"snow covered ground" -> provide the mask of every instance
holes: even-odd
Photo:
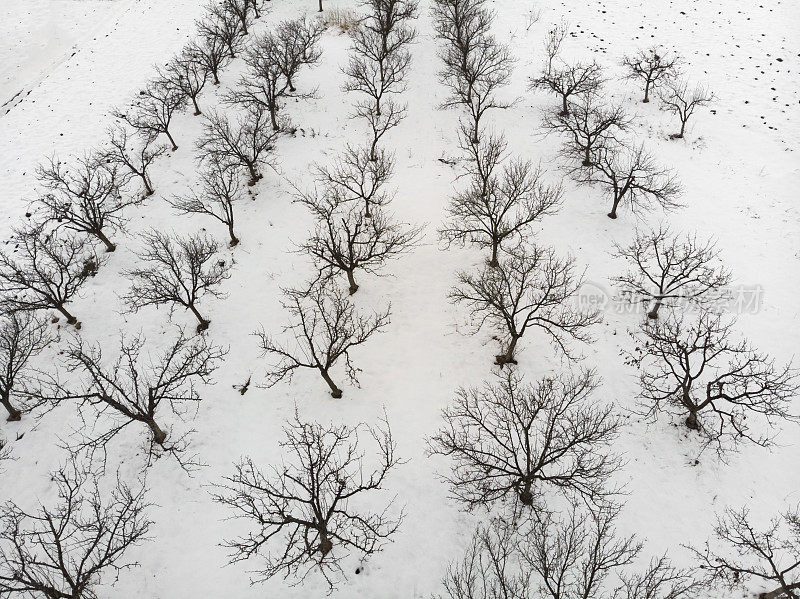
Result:
[[[348,143],[364,137],[359,124],[348,118],[355,98],[341,92],[349,39],[333,29],[324,34],[322,62],[302,74],[300,85],[320,89],[317,100],[292,102],[285,107],[299,133],[279,141],[280,175],[268,171],[239,215],[241,245],[228,251],[236,264],[223,300],[205,302],[213,342],[231,347],[192,423],[194,449],[208,465],[190,478],[169,459],[158,460],[146,476],[154,504],[152,541],[130,551],[142,567],[122,572],[116,587],[101,589],[108,598],[272,597],[313,598],[326,596],[326,585],[312,575],[301,588],[276,579],[250,587],[246,564],[226,566],[226,550],[218,545],[241,528],[209,497],[208,486],[230,472],[233,461],[246,454],[265,466],[278,460],[281,427],[294,411],[321,422],[376,423],[385,408],[405,464],[388,479],[388,494],[406,506],[407,517],[393,542],[331,596],[344,599],[426,598],[437,592],[447,564],[460,556],[480,515],[461,512],[436,474],[449,467],[446,459],[425,457],[425,444],[458,386],[475,385],[490,377],[496,342],[487,330],[474,335],[463,311],[445,299],[459,269],[479,267],[485,256],[475,249],[441,251],[435,235],[459,171],[438,159],[455,156],[457,114],[437,109],[446,92],[436,79],[439,66],[427,0],[422,0],[407,92],[408,118],[388,135],[387,146],[397,153],[393,210],[401,221],[427,225],[425,239],[413,252],[388,265],[389,277],[363,276],[355,304],[366,310],[392,303],[392,324],[353,355],[362,388],[344,387],[344,399],[333,400],[317,375],[302,373],[268,390],[254,385],[242,396],[234,388],[252,375],[255,384],[263,380],[265,363],[252,333],[260,327],[278,334],[288,319],[280,304],[280,288],[304,282],[312,271],[308,258],[294,251],[313,225],[307,211],[291,201],[289,181],[309,185],[308,164],[328,160]],[[738,330],[780,362],[791,360],[800,342],[800,207],[798,203],[800,128],[800,7],[788,1],[668,0],[539,3],[519,0],[495,0],[495,33],[517,56],[513,81],[503,96],[520,99],[511,110],[491,112],[488,119],[508,136],[511,153],[541,163],[553,183],[561,179],[555,159],[559,140],[541,135],[541,112],[555,100],[544,93],[527,91],[528,78],[542,66],[544,32],[563,19],[571,26],[564,50],[572,57],[595,58],[615,77],[623,54],[658,42],[684,56],[691,79],[707,83],[718,99],[694,117],[685,140],[670,141],[677,123],[654,103],[640,104],[638,86],[616,79],[607,91],[640,117],[634,131],[664,165],[675,169],[683,185],[685,207],[672,214],[649,213],[648,223],[667,218],[674,228],[715,237],[737,284],[763,289],[760,309],[739,316]],[[111,107],[124,105],[153,72],[187,41],[204,6],[195,0],[5,0],[0,10],[0,231],[4,239],[35,198],[35,166],[47,156],[79,154],[103,141]],[[704,542],[713,527],[715,510],[748,504],[761,523],[800,498],[800,428],[787,426],[773,452],[748,446],[724,463],[707,454],[694,464],[694,440],[665,419],[651,426],[632,416],[616,447],[629,461],[622,475],[629,493],[621,527],[646,539],[647,556],[669,551],[677,563],[689,563],[684,545]],[[222,240],[225,232],[201,216],[178,217],[164,199],[197,185],[194,145],[202,120],[186,113],[174,125],[179,149],[161,159],[152,173],[157,193],[131,215],[130,233],[74,306],[86,339],[114,347],[119,331],[143,331],[154,347],[171,331],[166,310],[126,313],[119,298],[128,288],[120,273],[133,265],[138,232],[149,227],[186,232],[204,228]],[[609,255],[613,243],[631,239],[637,220],[627,212],[611,222],[604,193],[565,181],[566,199],[560,214],[545,219],[535,236],[586,266],[587,289],[611,293],[609,279],[625,267]],[[68,405],[39,420],[0,424],[17,458],[0,477],[0,497],[30,506],[54,492],[47,473],[65,458],[58,441],[79,423]],[[604,382],[596,397],[625,409],[633,406],[638,386],[635,372],[623,364],[620,351],[631,346],[629,333],[641,317],[608,303],[593,346],[584,348],[586,366],[596,367]],[[541,336],[522,340],[519,369],[531,378],[565,368]],[[257,30],[315,8],[316,0],[275,0]],[[113,445],[124,472],[133,473],[141,438],[134,433]],[[210,108],[243,69],[239,60],[223,73],[221,89],[200,96],[201,108]],[[326,0],[326,7],[356,8],[357,0]],[[175,312],[173,322],[193,327],[191,315]],[[528,29],[530,11],[542,14]]]

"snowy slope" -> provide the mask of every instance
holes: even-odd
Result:
[[[495,343],[488,330],[474,336],[463,311],[445,300],[458,269],[477,267],[485,257],[475,249],[441,251],[435,233],[460,171],[437,159],[454,156],[457,114],[436,108],[444,96],[427,0],[422,0],[408,91],[409,117],[386,137],[397,156],[393,210],[402,222],[427,223],[425,240],[413,252],[388,265],[389,277],[363,276],[355,304],[366,311],[392,302],[392,325],[352,356],[361,373],[361,389],[345,386],[343,400],[333,400],[315,373],[303,373],[268,390],[253,385],[244,397],[234,389],[252,374],[254,383],[262,381],[265,365],[252,332],[260,327],[278,334],[287,319],[280,306],[280,288],[303,282],[312,270],[307,257],[294,252],[313,224],[305,209],[291,202],[289,181],[307,186],[309,163],[329,159],[346,144],[364,138],[359,124],[348,118],[355,98],[340,91],[349,40],[332,29],[323,37],[323,61],[301,75],[300,87],[319,87],[319,98],[285,107],[300,132],[279,142],[280,175],[268,171],[239,215],[241,245],[229,252],[236,263],[232,278],[224,284],[228,299],[205,303],[212,322],[209,338],[231,350],[188,428],[196,429],[193,448],[208,465],[190,478],[168,459],[158,461],[146,476],[154,504],[152,541],[130,551],[142,567],[122,573],[116,587],[102,590],[110,598],[274,597],[291,599],[325,597],[325,583],[311,576],[301,588],[276,579],[251,587],[245,565],[226,566],[226,550],[218,544],[241,529],[208,495],[208,485],[219,480],[242,454],[266,465],[277,460],[281,426],[294,410],[321,422],[376,422],[385,407],[402,456],[410,461],[389,478],[387,495],[406,505],[407,517],[394,541],[331,597],[374,599],[426,598],[437,591],[447,563],[459,557],[480,514],[463,514],[434,474],[449,467],[446,459],[425,457],[425,438],[436,431],[440,413],[458,386],[478,384],[491,374]],[[719,99],[697,114],[684,141],[667,140],[676,124],[654,104],[640,105],[636,86],[615,80],[608,92],[641,116],[635,132],[666,166],[676,169],[684,188],[684,208],[666,217],[674,227],[715,236],[737,283],[764,288],[763,303],[757,313],[741,315],[738,327],[757,346],[784,362],[793,356],[800,341],[798,323],[800,214],[797,206],[800,48],[797,38],[800,10],[794,3],[667,0],[545,3],[495,0],[497,37],[510,44],[518,60],[507,98],[520,98],[511,110],[491,113],[487,119],[507,134],[512,153],[542,163],[552,181],[561,179],[555,161],[558,139],[541,135],[538,121],[553,97],[527,91],[527,79],[541,67],[544,32],[566,19],[573,33],[564,46],[569,56],[595,58],[616,75],[622,54],[657,41],[685,56],[692,79],[707,82]],[[203,6],[195,0],[118,0],[114,2],[37,3],[57,20],[54,47],[34,56],[46,31],[0,37],[0,57],[30,55],[0,73],[3,103],[22,88],[30,93],[0,110],[0,232],[4,238],[35,197],[33,170],[49,154],[80,153],[101,141],[111,107],[124,104],[153,71],[185,43]],[[647,539],[647,555],[670,551],[679,563],[688,557],[680,545],[703,542],[713,527],[713,511],[748,503],[763,520],[800,498],[800,429],[787,427],[774,452],[748,447],[725,463],[706,455],[695,466],[692,439],[664,420],[650,427],[633,417],[615,449],[626,454],[629,497],[621,527]],[[166,310],[126,314],[118,297],[128,286],[119,273],[133,265],[138,231],[148,227],[185,232],[205,228],[223,241],[225,232],[201,217],[178,217],[163,200],[198,183],[193,146],[202,120],[185,113],[175,125],[178,150],[162,158],[153,173],[157,194],[132,214],[130,234],[74,307],[83,322],[82,337],[114,347],[119,330],[144,332],[155,348],[171,329]],[[625,267],[608,255],[613,243],[629,240],[637,220],[626,213],[614,222],[605,217],[608,201],[600,192],[565,182],[566,201],[560,214],[546,218],[536,236],[586,267],[592,290],[610,290],[608,279]],[[79,423],[67,405],[40,421],[0,422],[0,434],[10,439],[17,459],[0,478],[0,496],[29,506],[53,493],[47,472],[64,458],[58,439]],[[638,381],[619,355],[641,315],[617,310],[611,302],[585,359],[605,380],[596,397],[624,408],[633,407]],[[523,340],[519,368],[531,378],[565,367],[541,337],[535,336]],[[275,0],[257,29],[315,8],[316,0]],[[114,445],[125,473],[132,475],[141,438],[134,433]],[[201,95],[201,108],[211,107],[242,70],[238,60],[224,73],[222,89]],[[3,7],[4,29],[25,21],[29,4],[13,0]],[[356,7],[356,0],[325,0],[328,6]],[[175,313],[174,322],[193,327],[191,315]],[[542,11],[539,21],[526,30],[529,11]],[[666,216],[654,212],[647,220],[654,223]]]

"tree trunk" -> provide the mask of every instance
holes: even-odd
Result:
[[[657,298],[654,304],[652,309],[648,312],[647,317],[650,319],[658,319],[658,311],[662,304],[662,298]]]
[[[291,77],[287,77],[287,83],[289,87],[290,92],[295,92],[296,90],[293,84]]]
[[[230,247],[234,247],[234,246],[238,245],[239,241],[240,241],[236,236],[234,231],[233,222],[229,222],[231,223],[228,223],[228,227],[230,239]]]
[[[493,240],[492,247],[492,254],[491,258],[489,262],[489,266],[494,268],[499,267],[498,254],[499,243],[497,240]]]
[[[687,427],[692,430],[699,430],[700,426],[697,415],[697,412],[692,410],[689,414],[685,421]]]
[[[214,70],[213,69],[212,74],[214,78],[213,84],[215,85],[219,85],[220,83],[220,81],[218,75],[218,68]]]
[[[562,110],[560,114],[561,116],[565,116],[569,114],[567,99],[567,95],[562,94]]]
[[[506,364],[518,364],[514,357],[514,353],[517,342],[519,338],[518,336],[512,336],[507,349],[505,353],[497,356],[496,357],[495,363],[502,366]]]
[[[260,178],[260,176],[256,169],[254,164],[248,162],[247,167],[250,174],[250,179],[248,182],[248,186],[253,186],[257,183]]]
[[[587,144],[584,150],[584,159],[582,165],[585,166],[590,166],[592,165],[590,153],[591,149],[591,145]]]
[[[684,136],[685,129],[686,123],[688,119],[686,120],[682,120],[682,123],[680,132],[677,136],[677,138],[683,138]]]
[[[647,80],[646,83],[644,96],[643,103],[649,103],[649,96],[650,80]]]
[[[198,116],[202,114],[196,99],[196,97],[192,97],[192,101],[195,109],[194,116]]]
[[[154,193],[154,190],[145,171],[143,171],[141,175],[140,175],[143,181],[145,187],[146,195],[151,197]]]
[[[169,131],[165,130],[164,132],[172,144],[172,150],[175,151],[179,148],[178,147]]]
[[[523,488],[520,490],[519,495],[520,500],[523,505],[530,506],[533,504],[533,494],[531,490],[532,484],[531,479],[526,479],[524,482]]]
[[[318,12],[323,12],[323,0],[319,0],[319,7]]]
[[[356,293],[359,288],[359,286],[355,281],[352,269],[345,272],[348,278],[349,286],[349,294],[352,295]]]
[[[365,215],[364,213],[365,218],[371,218],[372,214],[370,208],[371,204],[369,200],[365,200]]]
[[[116,251],[116,245],[112,243],[102,231],[103,230],[98,230],[95,234],[103,243],[106,247],[106,251],[110,253]]]
[[[208,329],[210,324],[209,320],[204,319],[197,309],[196,309],[194,305],[189,305],[188,307],[196,317],[198,319],[199,323],[196,330],[199,332],[201,332]]]
[[[167,433],[161,429],[155,421],[153,419],[146,421],[153,434],[153,441],[159,445],[163,445],[167,437]]]
[[[280,128],[277,121],[276,113],[276,109],[274,106],[270,106],[269,108],[271,123],[274,131],[278,131],[281,129]]]
[[[333,546],[332,542],[329,538],[325,530],[319,530],[320,537],[320,541],[319,550],[323,558],[332,550]]]
[[[617,208],[621,200],[621,197],[615,197],[613,203],[611,212],[607,215],[608,217],[612,219],[616,219],[617,217]]]
[[[63,306],[64,305],[55,306],[55,308],[65,316],[67,320],[67,324],[76,325],[78,321],[75,317],[68,312]]]
[[[8,416],[7,421],[11,422],[21,420],[21,411],[16,408],[11,404],[10,399],[7,394],[0,397],[0,404],[2,404],[8,412]]]
[[[320,371],[323,378],[329,386],[331,390],[331,395],[335,398],[341,398],[343,393],[341,389],[339,389],[330,377],[326,369],[320,368]]]

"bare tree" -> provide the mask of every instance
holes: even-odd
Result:
[[[480,525],[475,532],[463,558],[459,561],[450,565],[442,582],[449,599],[533,599],[532,591],[532,572],[521,569],[518,565],[516,524],[508,519],[497,517],[492,519],[488,525]],[[440,594],[436,599],[445,599]]]
[[[616,144],[607,144],[597,149],[591,169],[573,172],[577,181],[584,184],[596,184],[608,189],[612,196],[612,208],[608,214],[609,218],[616,219],[618,206],[624,201],[632,211],[649,208],[652,204],[656,204],[668,210],[679,206],[677,199],[682,190],[675,176],[670,170],[657,166],[653,156],[641,145],[632,148]]]
[[[197,101],[199,95],[205,87],[210,74],[199,55],[195,54],[190,44],[181,53],[169,62],[164,70],[158,70],[159,77],[175,89],[175,93],[191,100],[194,108],[194,115],[198,116],[202,113]]]
[[[578,101],[569,103],[570,109],[567,113],[561,112],[551,112],[546,114],[543,124],[543,128],[564,134],[568,139],[562,154],[567,158],[579,157],[582,167],[591,167],[594,163],[594,154],[602,147],[611,142],[618,142],[618,134],[628,129],[632,121],[626,116],[622,105],[610,106],[601,105],[593,95],[588,94],[579,97]]]
[[[382,100],[388,94],[401,93],[405,88],[404,80],[411,62],[411,55],[407,47],[414,41],[416,32],[405,23],[415,15],[417,3],[409,0],[369,0],[366,4],[370,9],[366,16],[362,18],[352,35],[353,46],[348,64],[344,69],[347,80],[344,87],[346,91],[356,91],[367,95],[377,116],[381,115]]]
[[[243,34],[240,21],[236,15],[226,9],[222,3],[213,2],[208,6],[206,18],[197,23],[198,33],[207,39],[219,40],[227,49],[230,59],[234,59],[243,46]]]
[[[12,312],[0,322],[0,403],[8,412],[8,421],[19,421],[26,406],[27,398],[26,390],[38,381],[30,367],[29,361],[50,345],[55,340],[47,327],[47,323],[28,312]]]
[[[449,88],[450,94],[443,104],[444,108],[462,106],[468,110],[470,118],[470,139],[473,144],[478,144],[481,120],[488,110],[496,108],[508,108],[511,103],[496,99],[496,92],[509,83],[514,62],[508,47],[498,42],[490,33],[494,16],[485,6],[484,0],[437,0],[433,5],[434,22],[438,34],[446,43],[440,54],[444,67],[440,73],[441,81]]]
[[[245,60],[249,68],[248,72],[240,79],[239,84],[225,99],[230,103],[238,103],[248,106],[261,106],[269,111],[271,123],[274,131],[281,131],[281,126],[278,119],[278,113],[285,98],[291,97],[300,98],[312,98],[315,92],[301,93],[294,91],[293,78],[300,66],[316,61],[319,57],[315,38],[306,46],[298,42],[298,36],[286,34],[292,29],[284,22],[275,33],[269,32],[257,37],[246,53]]]
[[[328,385],[334,398],[340,398],[343,392],[333,381],[330,371],[340,359],[344,360],[346,374],[351,383],[358,384],[357,371],[350,360],[350,350],[363,344],[374,334],[390,323],[390,307],[369,317],[357,315],[353,304],[339,288],[331,284],[313,285],[308,291],[286,290],[284,307],[293,318],[293,323],[284,328],[284,332],[291,332],[295,338],[295,343],[288,347],[280,344],[262,330],[257,333],[261,341],[261,348],[265,356],[274,356],[278,360],[268,372],[267,385],[271,386],[291,375],[299,368],[308,368],[317,370]]]
[[[322,425],[302,421],[296,413],[294,419],[284,427],[285,440],[280,443],[286,453],[283,461],[265,474],[249,457],[235,465],[235,472],[216,488],[215,500],[231,508],[236,516],[253,522],[257,528],[242,538],[226,542],[232,551],[231,562],[238,562],[260,556],[259,582],[279,574],[302,582],[310,572],[318,570],[332,590],[344,575],[342,563],[351,551],[366,557],[376,554],[398,529],[403,518],[403,512],[396,513],[391,500],[377,513],[359,505],[359,501],[383,489],[387,475],[401,462],[396,453],[396,445],[387,421],[384,427]],[[374,460],[367,460],[359,436],[365,433],[374,439]]]
[[[449,244],[471,242],[491,250],[490,266],[497,267],[499,250],[504,242],[525,236],[533,224],[544,216],[555,213],[559,208],[562,197],[561,186],[550,186],[543,182],[541,169],[534,170],[530,161],[513,160],[505,164],[501,173],[497,173],[505,142],[501,138],[490,136],[475,148],[478,153],[470,166],[471,178],[470,186],[453,197],[447,209],[448,218],[439,232],[440,238]]]
[[[310,238],[299,248],[314,258],[321,278],[330,279],[335,273],[342,272],[347,275],[350,295],[355,294],[359,287],[355,280],[355,271],[360,270],[375,275],[387,261],[409,251],[413,247],[421,232],[420,227],[407,227],[393,221],[392,217],[382,209],[375,211],[368,218],[359,205],[344,201],[334,195],[307,195],[301,200],[307,204],[317,218],[317,225]]]
[[[74,462],[63,466],[50,475],[57,488],[58,500],[51,506],[40,505],[35,511],[28,511],[9,501],[1,508],[0,551],[0,592],[1,596],[96,599],[99,583],[112,584],[122,571],[139,565],[124,557],[128,550],[146,540],[152,524],[146,513],[148,509],[144,487],[133,489],[118,478],[115,487],[109,491],[100,489],[97,474]]]
[[[356,201],[364,205],[364,216],[370,219],[372,206],[384,206],[390,201],[390,195],[382,190],[394,170],[394,154],[382,149],[376,149],[374,160],[369,147],[355,147],[348,145],[331,167],[315,164],[312,169],[316,179],[329,193],[333,194],[345,201]]]
[[[102,262],[87,242],[75,236],[65,236],[53,231],[47,232],[40,224],[30,227],[16,230],[11,242],[14,248],[13,252],[0,250],[0,287],[6,312],[30,312],[49,309],[55,309],[67,319],[67,323],[80,327],[80,323],[67,309],[67,304],[79,295],[79,291],[90,277],[94,276]],[[16,260],[13,253],[20,253]]]
[[[724,583],[731,591],[743,587],[752,580],[756,580],[762,588],[766,586],[770,589],[758,594],[758,599],[800,599],[800,509],[796,507],[786,510],[771,520],[765,529],[760,529],[752,524],[749,508],[744,507],[739,509],[726,509],[722,516],[718,516],[714,532],[716,543],[721,545],[721,550],[714,550],[707,541],[703,550],[694,550],[703,570],[707,571],[712,581]]]
[[[229,234],[231,247],[236,246],[240,241],[234,231],[234,207],[242,200],[240,176],[237,170],[233,169],[212,161],[210,165],[201,175],[201,192],[191,192],[185,196],[172,198],[169,202],[179,212],[189,214],[202,214],[212,217],[226,226]]]
[[[371,135],[370,148],[370,158],[373,162],[379,160],[379,152],[378,145],[380,141],[388,131],[399,125],[406,115],[406,106],[396,102],[391,98],[386,98],[383,102],[382,111],[380,115],[376,114],[368,103],[357,103],[354,116],[358,118],[364,118],[367,122],[369,126]]]
[[[228,48],[222,38],[217,35],[210,35],[207,30],[208,26],[204,24],[197,27],[203,32],[198,39],[192,40],[187,47],[187,53],[193,56],[209,76],[213,78],[212,85],[220,85],[219,77],[220,71],[228,65],[231,59],[228,53]]]
[[[677,301],[702,307],[710,305],[724,297],[731,277],[730,271],[723,266],[713,241],[699,241],[695,235],[677,236],[662,224],[657,230],[643,231],[637,230],[635,240],[628,246],[615,245],[615,256],[624,258],[631,266],[629,271],[613,280],[621,286],[624,293],[639,297],[642,301],[652,304],[647,316],[651,319],[657,319],[659,308],[666,303],[669,307]]]
[[[561,108],[560,115],[565,116],[570,112],[570,98],[576,96],[597,94],[603,82],[601,67],[594,60],[590,63],[577,62],[571,65],[564,63],[558,68],[549,63],[545,71],[538,77],[530,79],[530,89],[543,89],[548,90],[557,95],[561,101]]]
[[[173,151],[179,149],[169,129],[174,115],[183,110],[186,104],[187,97],[163,80],[156,80],[148,84],[146,88],[139,93],[140,99],[133,103],[128,112],[114,111],[114,116],[126,122],[144,135],[155,138],[160,134],[166,135],[171,143]]]
[[[163,352],[143,355],[145,340],[141,334],[130,338],[121,335],[117,358],[110,364],[106,363],[100,345],[86,345],[77,335],[71,339],[64,354],[65,371],[84,377],[69,387],[57,382],[51,400],[55,405],[77,399],[82,419],[86,421],[88,410],[94,423],[85,426],[90,432],[80,431],[85,438],[80,447],[106,451],[107,444],[130,425],[145,427],[149,434],[149,456],[157,450],[168,452],[186,466],[192,463],[182,456],[187,448],[186,435],[174,439],[170,429],[162,422],[167,416],[183,419],[192,405],[196,406],[202,398],[196,388],[197,383],[208,384],[219,362],[228,352],[210,344],[202,337],[187,337],[181,329],[176,338],[168,344]],[[105,429],[98,434],[93,434],[99,420]]]
[[[123,299],[133,311],[146,306],[169,305],[171,310],[178,305],[190,310],[198,320],[198,333],[209,328],[210,321],[202,316],[197,308],[197,303],[206,295],[218,298],[225,296],[217,287],[229,277],[230,263],[218,257],[218,245],[214,240],[203,234],[196,234],[185,237],[172,236],[152,229],[140,234],[145,247],[137,256],[144,265],[126,272],[131,281],[131,288]]]
[[[117,246],[109,240],[108,234],[112,231],[123,229],[125,221],[123,211],[130,206],[141,203],[141,197],[123,198],[122,189],[126,181],[126,176],[119,172],[118,164],[103,160],[101,155],[87,154],[73,160],[71,166],[54,158],[37,168],[37,179],[49,192],[39,197],[38,202],[46,210],[48,218],[63,227],[95,237],[104,244],[108,252],[114,252]]]
[[[652,560],[644,573],[631,575],[628,568],[641,552],[642,544],[633,536],[620,536],[615,529],[620,507],[613,505],[597,506],[590,510],[580,509],[574,505],[568,513],[560,517],[547,512],[535,512],[529,519],[529,524],[519,536],[519,552],[522,568],[531,570],[540,583],[541,596],[550,599],[568,599],[575,597],[590,599],[681,599],[698,598],[703,585],[694,579],[693,571],[675,568],[666,557]],[[612,576],[620,581],[613,583]]]
[[[251,2],[248,0],[222,0],[221,6],[224,10],[238,19],[239,23],[239,27],[242,35],[249,35],[249,28],[252,24],[253,15],[251,12]]]
[[[293,82],[295,76],[303,66],[315,64],[320,60],[322,53],[318,43],[324,31],[324,25],[317,19],[309,20],[304,16],[297,19],[285,21],[279,24],[276,30],[276,34],[283,52],[278,65],[287,81],[290,93],[297,92]]]
[[[640,49],[635,54],[623,57],[622,66],[627,69],[626,79],[638,80],[644,83],[644,97],[642,102],[649,103],[649,91],[654,91],[668,81],[676,76],[680,61],[679,57],[660,50],[658,46],[654,46],[646,50]]]
[[[714,94],[701,84],[690,90],[688,81],[668,80],[660,91],[659,95],[663,108],[669,112],[675,114],[681,120],[681,128],[679,133],[670,135],[670,138],[683,138],[687,122],[698,108],[709,104],[715,99]]]
[[[791,403],[798,390],[797,375],[790,365],[778,366],[772,358],[754,349],[745,341],[733,341],[732,336],[732,321],[724,321],[720,315],[703,313],[695,319],[673,314],[656,324],[644,323],[636,337],[637,350],[628,355],[641,370],[641,413],[653,418],[664,412],[684,417],[685,425],[702,436],[704,448],[713,444],[720,454],[744,441],[767,447],[771,445],[780,421],[799,422],[800,418],[791,411]]]
[[[149,173],[149,169],[153,162],[165,153],[167,147],[155,143],[155,137],[145,135],[138,143],[134,141],[129,129],[123,125],[119,124],[108,131],[108,146],[101,151],[101,160],[107,163],[128,169],[131,175],[140,178],[145,188],[146,197],[154,194],[154,188]]]
[[[609,455],[608,448],[617,435],[621,423],[611,408],[594,405],[588,400],[599,383],[593,371],[584,371],[577,375],[542,379],[535,384],[525,384],[521,376],[509,371],[498,376],[496,385],[487,383],[481,388],[459,389],[453,406],[443,410],[445,425],[431,440],[430,453],[451,456],[455,462],[453,473],[442,477],[450,484],[453,497],[465,503],[469,508],[486,507],[511,495],[525,506],[533,506],[545,487],[550,486],[593,502],[601,501],[615,491],[606,488],[609,476],[620,468],[620,459]]]
[[[273,165],[274,159],[274,151],[277,134],[268,128],[269,115],[261,105],[255,105],[248,108],[245,114],[234,123],[224,114],[210,112],[197,145],[203,159],[209,159],[220,164],[246,169],[250,177],[247,185],[254,186],[263,176],[260,172],[260,165],[265,164]]]
[[[515,352],[518,341],[530,328],[538,328],[545,333],[556,348],[569,358],[574,357],[568,346],[569,339],[587,342],[591,340],[586,328],[601,321],[598,310],[585,310],[568,303],[583,283],[582,275],[575,275],[574,258],[558,259],[551,248],[521,245],[508,251],[497,267],[487,266],[477,275],[462,272],[458,274],[459,285],[448,294],[453,302],[467,304],[480,329],[487,321],[497,327],[507,341],[502,353],[495,357],[498,365],[516,364]]]

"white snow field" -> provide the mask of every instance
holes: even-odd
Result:
[[[386,136],[386,147],[396,152],[393,211],[402,222],[426,225],[424,240],[411,252],[388,264],[385,277],[362,275],[354,301],[361,311],[392,305],[392,323],[353,354],[362,387],[343,384],[344,398],[334,400],[317,374],[303,371],[271,388],[262,388],[266,365],[253,332],[262,328],[279,336],[289,317],[281,307],[281,288],[304,283],[314,271],[308,257],[295,251],[314,223],[306,208],[292,202],[290,181],[307,188],[310,163],[329,161],[346,145],[365,138],[362,124],[349,118],[356,97],[341,91],[349,37],[330,28],[322,38],[322,61],[302,73],[298,88],[319,88],[316,100],[289,101],[284,109],[299,131],[278,141],[279,174],[267,169],[238,215],[240,246],[223,252],[236,262],[223,299],[202,301],[210,320],[209,339],[231,349],[210,386],[204,387],[196,417],[175,427],[195,430],[192,448],[206,465],[190,477],[170,458],[159,459],[146,471],[154,521],[149,540],[125,554],[141,566],[107,578],[97,596],[110,598],[237,598],[318,599],[329,595],[324,579],[313,573],[298,587],[278,577],[251,586],[252,563],[230,564],[222,541],[248,529],[246,523],[225,519],[231,513],[211,500],[209,486],[231,472],[234,461],[246,454],[265,467],[280,461],[281,426],[298,410],[302,417],[324,423],[377,423],[385,410],[405,464],[388,477],[386,490],[369,499],[379,505],[394,496],[407,513],[398,534],[355,575],[359,555],[346,561],[348,580],[328,596],[338,599],[409,599],[435,596],[448,563],[460,558],[484,512],[464,513],[437,475],[451,466],[447,458],[425,456],[426,440],[441,424],[441,413],[459,386],[477,385],[491,378],[497,342],[488,328],[475,335],[465,310],[446,300],[458,269],[478,269],[486,257],[476,248],[442,250],[436,232],[461,170],[438,159],[455,157],[458,113],[437,108],[447,93],[436,76],[440,66],[428,0],[421,0],[412,65],[403,99],[408,105],[408,118]],[[683,186],[682,208],[667,215],[657,210],[640,216],[647,224],[667,220],[674,229],[715,237],[737,285],[761,288],[760,305],[739,315],[737,331],[782,363],[792,359],[800,345],[800,118],[800,4],[786,0],[644,0],[562,1],[494,0],[496,37],[510,46],[516,59],[512,83],[500,95],[519,99],[511,109],[490,112],[486,120],[507,135],[511,154],[542,164],[550,182],[560,182],[557,135],[542,135],[541,112],[557,100],[547,93],[528,91],[528,79],[542,68],[545,32],[563,20],[571,27],[564,49],[568,56],[598,60],[611,76],[605,92],[639,117],[632,135],[647,144],[661,163],[675,170]],[[688,545],[701,545],[713,530],[715,512],[748,504],[759,525],[800,499],[800,427],[787,423],[772,451],[747,445],[724,462],[708,451],[695,462],[698,440],[665,417],[650,425],[631,413],[638,390],[637,374],[620,356],[643,314],[617,308],[609,280],[626,266],[609,254],[614,244],[630,241],[639,220],[624,209],[616,221],[606,218],[610,203],[602,191],[563,180],[566,201],[558,215],[545,217],[533,236],[586,267],[587,295],[605,296],[603,323],[594,327],[594,344],[577,348],[603,379],[595,400],[613,403],[627,417],[624,431],[614,447],[628,462],[616,479],[628,487],[619,530],[646,540],[643,558],[669,552],[676,564],[691,565]],[[198,0],[4,0],[0,5],[0,230],[4,240],[36,197],[35,167],[50,155],[79,155],[103,142],[112,107],[124,105],[190,37],[205,5]],[[152,173],[157,193],[132,211],[128,233],[74,306],[85,340],[99,342],[112,354],[120,332],[143,332],[154,349],[173,333],[173,323],[194,327],[191,314],[152,309],[128,314],[119,298],[129,287],[121,273],[134,265],[139,232],[149,227],[184,233],[204,229],[223,241],[225,228],[200,216],[178,216],[164,199],[198,185],[195,144],[203,118],[182,113],[173,127],[179,149],[160,158]],[[15,457],[0,475],[0,498],[31,508],[54,497],[49,472],[67,457],[61,443],[81,424],[72,405],[64,405],[39,420],[28,416],[15,423],[0,422]],[[657,42],[685,57],[687,75],[713,89],[717,100],[694,115],[684,140],[669,140],[679,123],[653,103],[641,104],[639,86],[620,79],[622,55]],[[569,367],[539,334],[522,338],[518,369],[531,380]],[[142,436],[133,428],[110,445],[109,473],[119,465],[122,477],[135,478],[142,462]],[[315,17],[317,0],[273,0],[254,32],[305,12]],[[222,86],[204,91],[198,100],[205,111],[215,105],[244,69],[240,58],[221,74]],[[358,0],[325,0],[326,8],[358,9]],[[53,347],[36,364],[48,368],[59,348]],[[252,376],[253,384],[243,396],[235,388]],[[528,29],[529,13],[541,15]]]

